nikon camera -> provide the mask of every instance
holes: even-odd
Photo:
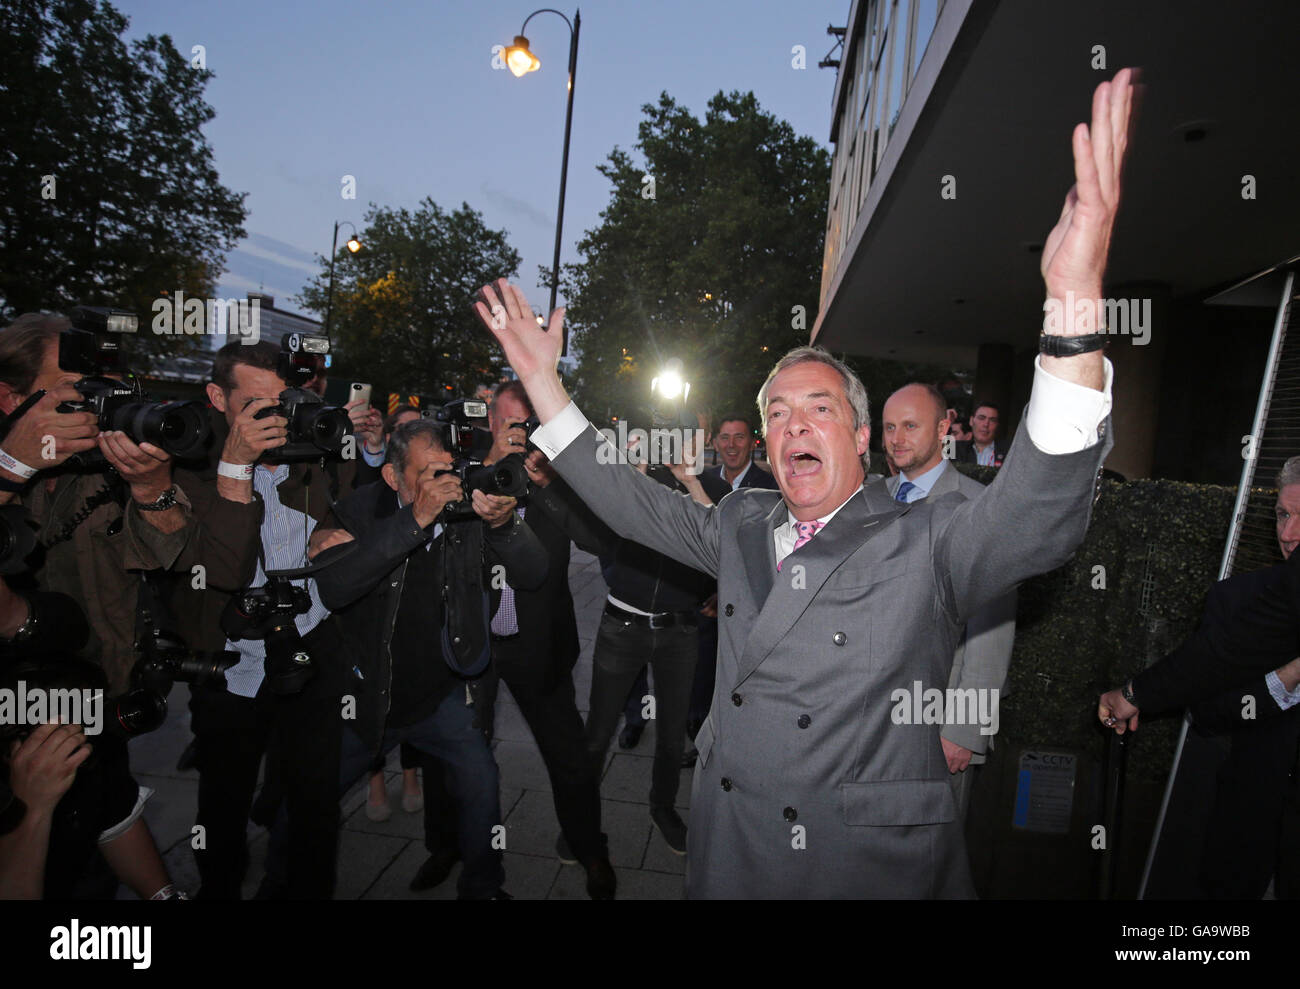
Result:
[[[466,498],[447,504],[438,518],[443,524],[477,518],[470,500],[473,490],[482,490],[485,494],[520,497],[526,494],[528,479],[523,456],[517,453],[510,454],[490,465],[484,465],[482,460],[473,455],[476,435],[487,419],[487,404],[481,401],[459,398],[435,410],[429,417],[443,426],[443,446],[453,458],[452,470],[438,473],[454,473],[461,478]]]
[[[58,364],[61,369],[85,375],[72,386],[82,395],[80,400],[60,403],[58,412],[89,412],[96,415],[100,431],[121,430],[137,444],[148,442],[179,458],[197,457],[208,439],[210,428],[207,412],[202,403],[191,401],[150,402],[143,392],[140,379],[122,366],[121,334],[137,332],[139,317],[127,311],[100,307],[77,307],[71,314],[72,327],[60,335]]]

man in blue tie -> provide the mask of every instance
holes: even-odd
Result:
[[[960,815],[966,815],[976,766],[985,762],[997,729],[997,700],[1003,693],[1015,635],[1016,592],[1012,590],[988,605],[970,619],[955,652],[946,695],[956,701],[949,706],[958,717],[943,726],[940,739],[949,768]],[[977,497],[985,488],[950,465],[943,454],[950,421],[943,396],[931,385],[912,383],[891,394],[882,412],[883,446],[898,469],[898,475],[878,481],[899,503],[910,503],[955,492],[967,498]],[[967,691],[988,691],[990,701],[983,706],[958,703],[978,696]],[[965,716],[972,711],[992,712],[994,717],[984,722]]]

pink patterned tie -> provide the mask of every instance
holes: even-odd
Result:
[[[820,521],[812,521],[810,522],[796,522],[795,524],[798,535],[793,548],[792,552],[797,550],[811,540],[817,532],[824,524]],[[777,570],[780,571],[782,563],[778,563]]]

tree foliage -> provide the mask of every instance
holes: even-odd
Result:
[[[370,205],[359,237],[364,247],[354,255],[341,245],[336,257],[330,331],[335,355],[331,374],[373,383],[376,396],[387,391],[451,398],[473,395],[476,385],[501,377],[500,353],[471,310],[476,290],[491,280],[516,274],[521,258],[508,243],[506,232],[487,229],[480,214],[465,204],[450,214],[426,197],[414,211]],[[319,257],[323,272],[305,287],[298,301],[324,319],[328,303],[329,258]]]
[[[64,310],[77,303],[117,305],[135,310],[141,316],[141,343],[157,352],[184,349],[192,337],[155,337],[148,330],[152,301],[180,289],[190,296],[211,296],[227,252],[244,236],[245,198],[221,185],[202,126],[216,115],[203,93],[213,73],[180,55],[167,35],[122,41],[129,20],[104,0],[11,0],[0,6],[0,189],[0,318],[38,309]]]
[[[644,105],[636,146],[642,161],[616,147],[599,170],[613,185],[600,227],[587,232],[578,245],[583,263],[564,266],[568,317],[581,356],[574,388],[594,420],[609,413],[626,416],[647,397],[650,381],[666,359],[680,357],[692,384],[691,404],[719,413],[732,408],[751,410],[757,390],[778,355],[808,340],[817,312],[829,179],[829,156],[811,138],[796,136],[790,125],[763,111],[752,93],[719,93],[710,100],[703,123],[664,92],[657,103]]]

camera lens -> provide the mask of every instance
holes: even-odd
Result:
[[[117,725],[125,735],[129,737],[153,731],[160,727],[166,719],[167,709],[166,699],[156,691],[142,688],[133,690],[117,700],[114,710]]]
[[[322,450],[333,452],[341,450],[344,438],[351,433],[351,423],[348,415],[343,409],[334,407],[325,408],[318,407],[304,416],[303,433],[313,443]]]
[[[110,428],[124,430],[135,443],[148,442],[177,457],[196,456],[211,433],[207,412],[199,403],[190,401],[170,401],[159,403],[132,403],[115,410]]]

